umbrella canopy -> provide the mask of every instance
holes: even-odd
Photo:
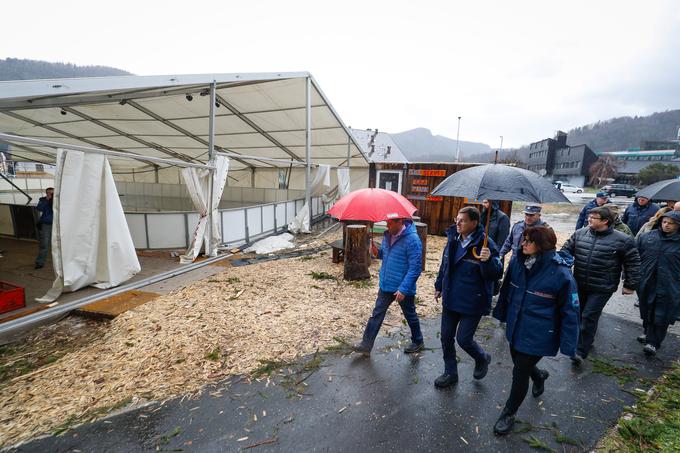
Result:
[[[354,191],[340,199],[328,212],[329,215],[340,220],[359,220],[377,222],[390,219],[401,218],[411,218],[413,214],[417,209],[411,202],[401,195],[392,191],[376,188],[369,188]]]
[[[465,197],[475,200],[500,200],[523,201],[539,203],[560,202],[570,202],[565,196],[548,181],[537,174],[527,170],[500,164],[491,164],[467,168],[451,175],[439,184],[432,192],[432,196],[452,196]]]
[[[639,191],[635,195],[635,197],[642,197],[657,201],[667,201],[671,200],[676,201],[680,200],[680,179],[670,179],[657,182]]]

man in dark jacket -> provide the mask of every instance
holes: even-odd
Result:
[[[655,355],[666,335],[668,326],[680,318],[680,251],[680,211],[669,211],[662,216],[660,228],[638,237],[638,244],[641,260],[641,279],[638,288],[638,294],[640,302],[640,312],[645,330],[644,351],[647,355]]]
[[[594,208],[602,206],[610,201],[609,200],[607,193],[602,191],[596,193],[596,198],[587,203],[581,211],[578,218],[575,229],[577,230],[585,226],[586,226],[587,215],[590,210]]]
[[[38,223],[38,230],[39,236],[38,241],[39,245],[39,249],[34,268],[39,269],[44,267],[51,242],[51,237],[53,218],[53,199],[54,189],[50,187],[46,189],[46,196],[40,198],[36,209],[42,213]]]
[[[371,252],[382,260],[379,276],[379,290],[372,316],[368,320],[361,343],[353,346],[354,351],[369,355],[389,307],[394,300],[399,303],[405,318],[411,330],[412,340],[411,344],[405,348],[404,353],[413,353],[421,351],[424,346],[423,338],[415,306],[416,282],[422,272],[422,244],[411,219],[389,219],[380,250],[373,246]]]
[[[626,209],[621,220],[631,229],[633,236],[636,236],[641,227],[653,217],[659,209],[659,206],[644,197],[636,197],[635,202]]]
[[[591,209],[588,216],[589,227],[576,230],[560,249],[567,252],[574,257],[574,276],[578,286],[581,316],[580,334],[577,352],[572,358],[575,365],[580,365],[587,356],[594,341],[599,319],[603,309],[613,293],[618,289],[622,271],[624,280],[622,291],[624,295],[631,295],[637,287],[640,277],[640,258],[633,238],[612,228],[614,219],[613,214],[609,209],[602,207]]]
[[[480,223],[480,213],[476,208],[468,206],[461,209],[457,215],[455,227],[451,227],[447,232],[448,240],[443,252],[442,260],[435,284],[435,299],[442,297],[441,339],[445,369],[443,374],[435,380],[435,386],[440,388],[447,387],[457,382],[458,378],[455,342],[475,360],[474,379],[481,379],[486,375],[491,358],[474,340],[474,334],[483,315],[489,315],[493,291],[493,284],[502,274],[502,267],[494,241],[488,240],[488,247],[483,247],[484,229]]]
[[[481,223],[486,229],[486,225],[489,209],[490,206],[492,210],[491,217],[489,220],[488,234],[495,244],[503,244],[508,236],[510,229],[510,221],[507,215],[500,209],[497,201],[491,202],[488,200],[483,200],[483,209],[481,215]]]
[[[541,205],[530,203],[525,206],[524,213],[524,220],[515,223],[505,241],[502,245],[499,253],[501,261],[503,261],[507,253],[511,251],[515,254],[520,249],[524,230],[530,226],[535,226],[550,227],[547,223],[541,220]]]

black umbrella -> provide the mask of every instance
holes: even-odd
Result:
[[[565,196],[547,180],[537,174],[527,170],[496,163],[472,167],[454,173],[441,182],[432,192],[432,196],[450,196],[465,197],[475,200],[499,200],[522,201],[539,203],[562,202],[570,202]],[[486,224],[486,232],[483,247],[488,245],[488,226],[491,215],[491,208],[490,206]],[[478,258],[477,252],[473,249],[473,255]]]
[[[671,200],[676,201],[680,200],[680,179],[670,179],[657,182],[639,191],[635,195],[635,197],[642,197],[657,201],[669,201]]]

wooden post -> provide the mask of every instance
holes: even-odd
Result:
[[[346,234],[344,258],[344,279],[349,281],[356,280],[362,280],[370,278],[369,268],[370,264],[370,253],[368,249],[369,243],[368,227],[365,225],[347,225],[346,230]]]
[[[414,222],[417,230],[417,233],[421,241],[422,245],[422,270],[424,273],[426,266],[427,244],[427,238],[428,226],[426,223],[418,222]]]

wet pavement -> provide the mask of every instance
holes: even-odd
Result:
[[[557,450],[576,451],[593,448],[601,437],[615,424],[625,406],[629,405],[676,359],[680,339],[670,334],[656,358],[645,358],[635,338],[639,333],[639,325],[606,313],[601,319],[594,349],[582,370],[574,370],[567,357],[544,358],[538,366],[550,371],[544,395],[536,400],[529,394],[519,411],[515,434],[500,438],[492,435],[492,427],[508,395],[511,379],[511,361],[503,330],[496,321],[485,317],[476,338],[492,355],[492,365],[486,378],[478,382],[472,378],[473,362],[464,352],[459,358],[460,381],[452,388],[441,390],[434,388],[433,381],[442,371],[438,319],[424,320],[423,329],[428,349],[414,356],[406,356],[400,349],[410,340],[402,328],[385,337],[380,336],[371,358],[334,351],[306,358],[307,364],[287,367],[280,372],[251,383],[242,378],[235,378],[207,388],[198,399],[179,398],[162,404],[156,403],[67,431],[61,435],[39,439],[18,448],[20,452],[78,452],[196,451],[207,452],[242,451],[289,452],[383,451],[426,452],[469,450],[480,451],[533,451],[528,442],[532,440]]]

